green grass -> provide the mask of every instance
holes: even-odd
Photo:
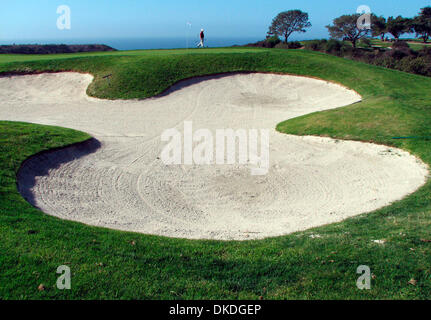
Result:
[[[197,241],[165,238],[96,228],[48,216],[30,206],[17,192],[15,175],[22,161],[39,151],[85,140],[89,136],[72,130],[31,124],[0,122],[0,298],[5,299],[224,299],[296,299],[431,299],[431,243],[423,240],[431,240],[431,182],[414,194],[386,208],[338,223],[286,236],[258,241],[239,242]],[[95,74],[95,81],[89,88],[90,95],[107,98],[146,98],[161,92],[180,79],[198,75],[232,71],[278,72],[311,76],[337,82],[356,90],[364,97],[363,103],[308,115],[280,123],[277,129],[285,133],[322,135],[342,139],[372,141],[406,149],[431,164],[431,141],[423,139],[393,140],[394,136],[431,136],[431,79],[304,50],[231,49],[203,50],[167,50],[48,56],[0,56],[0,72],[22,72],[71,70]],[[64,264],[72,268],[72,291],[60,291],[55,288],[57,267]],[[374,276],[370,292],[356,289],[356,270],[359,265],[369,265]],[[37,286],[43,282],[46,291],[38,291]],[[385,246],[372,241],[386,239]],[[407,284],[410,279],[418,280],[416,285]],[[111,80],[103,79],[111,73]]]
[[[376,46],[386,48],[392,47],[392,42],[383,41],[379,39],[370,39],[371,41],[372,46]]]
[[[229,52],[236,53],[241,53],[254,52],[257,50],[263,50],[258,48],[253,48],[240,47],[236,48],[216,48],[208,49],[209,48],[202,49],[172,49],[160,50],[142,50],[120,51],[99,52],[81,53],[59,54],[36,55],[26,54],[0,54],[0,63],[21,62],[51,60],[60,60],[73,58],[111,56],[130,56],[151,57],[167,55],[178,55],[202,53],[212,53],[212,54]]]

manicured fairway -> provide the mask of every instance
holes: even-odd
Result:
[[[89,139],[86,134],[67,129],[1,121],[0,130],[0,299],[39,299],[51,298],[98,299],[162,299],[222,299],[227,298],[262,299],[430,299],[431,292],[431,182],[407,198],[379,211],[347,220],[343,222],[282,237],[257,241],[237,242],[197,241],[173,239],[107,230],[60,220],[46,215],[30,206],[17,192],[15,175],[23,160],[40,151]],[[362,95],[365,101],[348,107],[317,113],[280,123],[277,130],[292,134],[330,136],[334,138],[369,141],[399,147],[409,151],[431,165],[431,140],[422,137],[431,137],[431,79],[363,64],[319,53],[297,50],[234,49],[136,51],[94,54],[47,56],[0,56],[0,72],[80,71],[95,74],[95,79],[87,93],[102,98],[145,98],[158,94],[179,80],[199,75],[236,71],[278,72],[311,76],[337,82],[356,90]],[[359,265],[369,265],[374,275],[370,292],[356,289],[356,270]],[[57,267],[64,264],[72,268],[72,291],[60,291],[55,288]],[[418,137],[414,139],[393,139],[393,137]],[[38,291],[39,284],[44,284],[46,290]],[[373,240],[385,240],[384,244],[377,243]],[[416,284],[409,284],[410,279],[416,279]]]

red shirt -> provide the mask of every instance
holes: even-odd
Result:
[[[204,39],[204,33],[202,30],[200,33],[200,38],[203,39]]]

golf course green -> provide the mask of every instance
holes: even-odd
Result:
[[[34,208],[22,198],[17,189],[16,175],[23,161],[36,153],[84,141],[91,137],[87,134],[69,129],[16,122],[0,121],[0,284],[0,299],[431,299],[431,181],[410,196],[385,208],[334,224],[281,237],[251,241],[212,241],[175,239],[97,228],[52,217]],[[348,140],[365,141],[401,148],[419,157],[427,164],[431,165],[431,78],[400,72],[311,51],[255,48],[219,48],[195,50],[155,50],[49,55],[0,55],[0,75],[69,71],[91,73],[95,77],[87,92],[91,96],[107,99],[143,99],[158,95],[180,80],[198,76],[230,72],[267,72],[308,76],[335,82],[357,91],[363,98],[362,102],[345,107],[311,114],[290,120],[280,119],[277,131],[297,135],[316,135]],[[56,288],[56,268],[65,264],[72,269],[72,289],[61,291]],[[370,266],[373,277],[371,290],[359,290],[355,284],[359,276],[356,272],[359,265]]]

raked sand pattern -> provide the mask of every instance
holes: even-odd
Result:
[[[360,101],[361,97],[356,93],[341,86],[320,80],[301,77],[266,74],[236,74],[187,80],[176,85],[161,97],[138,101],[108,101],[89,98],[85,91],[93,76],[75,73],[58,73],[0,78],[0,119],[55,125],[76,129],[90,133],[95,139],[79,145],[33,157],[24,163],[18,175],[19,192],[32,204],[50,215],[91,225],[163,236],[199,239],[246,240],[277,236],[335,222],[383,207],[412,193],[425,183],[428,173],[427,165],[403,150],[367,143],[340,141],[317,137],[299,137],[277,133],[274,126],[281,121],[313,112],[340,107]],[[268,175],[252,176],[246,165],[181,165],[167,166],[159,159],[164,143],[160,140],[163,130],[176,127],[182,133],[184,121],[192,121],[194,129],[270,129],[270,167]]]

